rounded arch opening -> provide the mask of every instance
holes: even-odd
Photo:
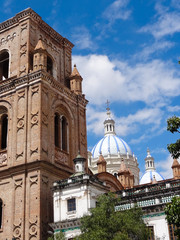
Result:
[[[1,52],[0,55],[0,81],[7,79],[9,76],[9,54],[7,50],[5,50]]]
[[[3,150],[7,148],[7,144],[8,130],[8,112],[6,107],[2,106],[0,106],[0,150]]]

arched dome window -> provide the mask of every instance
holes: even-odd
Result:
[[[59,148],[64,151],[68,152],[69,144],[69,140],[68,142],[69,137],[69,133],[68,122],[65,116],[58,114],[60,113],[55,113],[54,122],[54,130],[55,130],[54,134],[55,146]]]
[[[5,51],[1,53],[0,56],[0,79],[1,81],[7,79],[9,75],[9,53],[6,51]]]

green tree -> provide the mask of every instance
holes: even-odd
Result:
[[[165,209],[166,218],[169,224],[173,224],[176,227],[175,234],[178,238],[178,240],[180,240],[180,197],[176,198],[178,197],[173,197],[172,200],[172,202],[167,204],[166,208]]]
[[[142,210],[138,208],[134,208],[130,210],[124,211],[115,211],[115,205],[121,200],[113,194],[109,192],[109,194],[98,197],[97,207],[90,210],[91,215],[84,216],[81,220],[81,224],[82,224],[81,228],[82,234],[75,239],[82,240],[131,240],[129,239],[147,240],[147,228],[142,219]]]
[[[167,121],[167,130],[171,132],[172,133],[176,133],[174,132],[180,133],[180,118],[176,116],[174,116],[170,118]],[[169,151],[172,156],[172,157],[177,159],[180,155],[180,139],[179,139],[175,142],[177,143],[168,144],[167,148],[168,148]]]
[[[53,235],[54,236],[48,237],[48,239],[46,240],[66,240],[64,233],[61,231],[60,232]]]

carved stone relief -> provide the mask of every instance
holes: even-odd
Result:
[[[68,163],[68,155],[56,149],[55,150],[55,161],[58,163],[62,163],[67,165]]]
[[[14,181],[15,189],[17,189],[19,187],[23,188],[22,187],[23,183],[23,179],[21,178],[22,179],[17,179]]]
[[[29,234],[30,238],[28,239],[37,239],[37,235],[38,229],[37,224],[37,220],[36,218],[33,222],[33,220],[29,221]]]
[[[36,175],[34,176],[30,176],[30,180],[29,178],[30,182],[30,186],[32,186],[34,184],[38,184],[38,176]]]
[[[8,35],[8,36],[4,38],[5,37],[1,38],[0,42],[0,46],[9,42],[9,41],[13,41],[16,36],[16,32],[15,31],[12,35]]]
[[[24,55],[25,56],[27,52],[27,42],[25,43],[20,45],[20,57]]]
[[[2,152],[4,153],[0,153],[0,167],[7,165],[7,152]]]
[[[20,129],[24,129],[24,116],[25,118],[24,114],[22,117],[18,118],[17,119],[17,133]]]
[[[31,129],[34,125],[38,125],[38,116],[39,112],[37,110],[37,112],[33,114],[32,112],[31,115]]]
[[[49,181],[47,176],[42,176],[42,183],[46,185],[48,185],[48,183]]]
[[[18,223],[20,224],[15,224],[14,222],[13,227],[13,237],[17,239],[21,239],[22,229],[21,230],[22,224],[22,220]]]

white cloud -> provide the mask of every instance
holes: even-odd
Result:
[[[160,124],[161,123],[162,115],[162,111],[159,109],[154,108],[150,108],[150,109],[145,108],[140,110],[139,110],[134,114],[129,114],[128,116],[124,117],[117,117],[112,113],[111,112],[112,116],[116,123],[116,127],[115,130],[117,135],[124,136],[128,135],[130,133],[136,133],[140,130],[140,126],[144,126],[149,125],[149,131],[151,130],[150,129],[154,132]],[[103,127],[103,123],[106,117],[106,113],[104,111],[100,111],[95,109],[90,106],[88,106],[87,111],[87,128],[88,132],[90,132],[96,135],[102,136],[104,131]],[[148,138],[149,133],[147,133],[142,136],[141,135],[140,139],[135,139],[130,142],[134,144],[138,143],[146,138]]]
[[[173,161],[172,157],[171,156],[170,154],[165,160],[160,161],[155,164],[157,169],[158,171],[158,169],[160,170],[160,174],[166,179],[172,178],[173,176],[172,168],[171,168]]]
[[[157,12],[157,16],[158,18],[156,22],[155,20],[153,24],[149,24],[145,26],[140,29],[140,32],[146,32],[151,34],[155,37],[153,38],[159,39],[163,37],[168,35],[172,35],[177,32],[180,32],[180,24],[179,26],[180,18],[180,13],[175,11],[168,12],[169,8],[162,5],[158,3],[158,4],[155,5],[155,8]]]
[[[73,28],[73,32],[72,37],[73,41],[79,50],[80,49],[85,49],[96,50],[97,48],[96,44],[94,43],[90,34],[88,30],[85,26],[80,26],[82,27],[78,27],[74,29]]]
[[[109,5],[105,11],[104,10],[103,17],[106,18],[108,20],[110,25],[114,23],[115,21],[119,19],[123,20],[127,20],[129,17],[131,13],[131,11],[126,9],[127,6],[129,2],[129,0],[115,0],[110,6]]]
[[[166,51],[171,48],[175,45],[175,43],[168,41],[159,41],[161,42],[156,41],[152,44],[147,46],[144,46],[143,50],[139,53],[135,55],[136,58],[141,59],[147,60],[149,57],[151,55],[155,53],[159,53],[161,51]]]
[[[73,62],[76,63],[79,70],[81,74],[84,79],[83,84],[83,91],[86,95],[91,104],[99,105],[104,104],[107,98],[112,102],[117,101],[128,102],[141,101],[147,104],[152,105],[163,105],[170,97],[174,97],[179,95],[178,89],[180,89],[180,79],[176,77],[179,73],[173,66],[170,62],[164,62],[160,60],[156,60],[150,61],[146,63],[138,63],[133,66],[128,65],[126,62],[115,60],[110,61],[108,57],[104,55],[90,55],[86,56],[73,56]]]
[[[179,112],[180,110],[180,106],[178,105],[174,106],[168,106],[167,109],[169,112]]]

